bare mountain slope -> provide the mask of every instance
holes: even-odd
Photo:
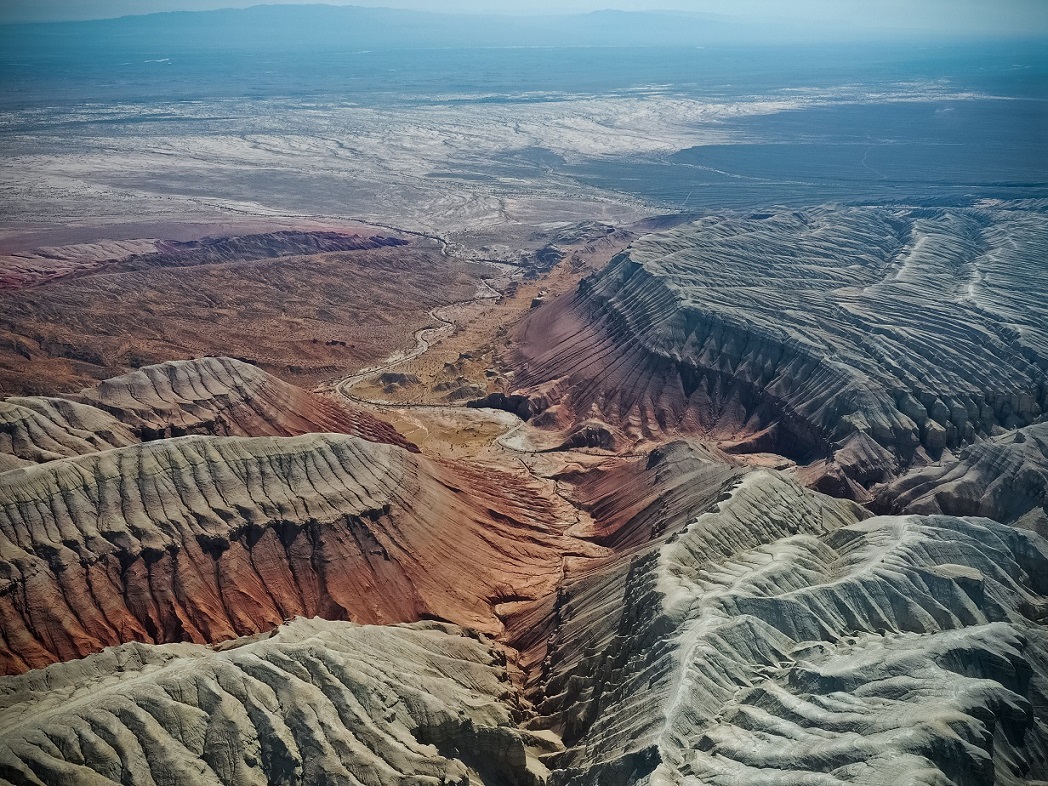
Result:
[[[1001,522],[1036,530],[1042,535],[1048,535],[1048,423],[1043,421],[970,446],[962,451],[956,460],[914,470],[878,490],[873,506],[885,512],[987,516]]]
[[[251,364],[224,357],[209,357],[190,361],[175,361],[144,367],[125,375],[109,379],[68,397],[104,410],[130,426],[144,439],[199,433],[228,436],[291,436],[315,432],[339,432],[414,449],[395,429],[366,412],[351,408],[347,404],[310,393],[275,377]]]
[[[556,405],[546,420],[566,425],[596,418],[621,426],[640,438],[682,433],[704,435],[737,452],[772,451],[802,462],[829,461],[819,487],[863,498],[869,487],[966,445],[1039,420],[1048,408],[1048,307],[1038,294],[1048,289],[1048,217],[1036,212],[968,209],[822,208],[806,211],[704,219],[675,230],[642,238],[601,272],[584,281],[574,295],[538,309],[518,333],[515,352],[518,392],[530,396],[535,408]]]
[[[568,296],[539,299],[514,338],[515,390],[493,389],[489,398],[556,432],[537,435],[525,426],[497,436],[489,413],[463,408],[454,423],[487,424],[471,445],[486,461],[428,459],[378,421],[225,357],[149,366],[64,397],[8,399],[0,416],[0,671],[0,727],[0,779],[13,783],[324,783],[591,786],[1031,786],[1048,781],[1048,544],[1045,540],[1048,309],[1044,302],[1048,217],[999,207],[981,209],[833,208],[709,218],[637,242]],[[446,405],[409,409],[421,430],[450,419]],[[280,624],[295,615],[390,626],[381,629],[319,620]]]
[[[385,628],[300,619],[282,627],[270,639],[236,642],[235,648],[217,652],[198,645],[124,645],[76,662],[0,681],[0,782],[22,786],[139,783],[229,784],[352,783],[383,785],[455,783],[533,785],[545,771],[527,747],[548,742],[513,727],[520,714],[513,702],[503,658],[486,640],[436,622]]]
[[[327,231],[277,231],[268,233],[185,241],[137,240],[127,241],[100,241],[96,243],[38,249],[34,252],[0,255],[0,291],[23,289],[42,285],[61,278],[147,269],[157,267],[182,267],[341,251],[366,250],[408,244],[404,239],[380,236],[365,236]]]
[[[1028,786],[1048,776],[1048,583],[1048,544],[1035,535],[980,519],[908,516],[869,517],[858,506],[806,490],[776,472],[736,470],[682,444],[658,451],[645,464],[609,466],[593,487],[575,486],[593,513],[614,502],[627,508],[589,533],[621,547],[621,554],[567,562],[568,578],[558,589],[542,679],[529,690],[540,714],[525,713],[498,654],[447,626],[363,628],[328,622],[294,622],[268,641],[234,642],[217,654],[195,645],[125,645],[82,660],[0,680],[0,776],[14,783],[60,783],[97,773],[99,784],[155,776],[199,783],[318,782],[325,777],[372,783],[471,783],[725,785],[884,783]],[[465,570],[474,581],[486,573],[473,553]],[[526,569],[506,584],[522,587]],[[189,437],[154,445],[203,442]],[[469,548],[460,530],[456,551]]]
[[[58,398],[32,397],[13,397],[0,400],[0,471],[31,463],[38,463],[133,444],[140,440],[132,429],[112,415],[92,406]]]
[[[189,361],[175,361],[142,368],[64,397],[13,397],[0,401],[0,470],[172,436],[203,434],[230,436],[292,436],[316,432],[344,433],[417,450],[392,427],[363,411],[290,385],[250,364],[227,358],[203,358]]]
[[[372,623],[411,621],[426,617],[449,620],[494,634],[502,631],[499,604],[548,596],[560,576],[561,557],[593,549],[561,534],[567,526],[527,479],[494,470],[443,466],[396,447],[328,433],[290,438],[182,437],[26,466],[0,474],[0,668],[8,674],[95,652],[105,646],[135,640],[212,642],[266,630],[297,614]]]
[[[1043,780],[1048,771],[1048,635],[1045,631],[1048,547],[1039,537],[984,520],[943,517],[879,517],[862,520],[859,508],[810,492],[772,472],[750,472],[716,510],[696,517],[655,549],[631,562],[625,579],[612,594],[595,594],[584,584],[562,590],[558,636],[551,649],[539,724],[562,734],[568,751],[549,758],[554,784],[884,784],[1022,784]]]

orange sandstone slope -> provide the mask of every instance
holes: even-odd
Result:
[[[601,549],[563,535],[568,524],[543,498],[533,479],[490,470],[442,465],[397,447],[333,433],[287,438],[181,437],[20,467],[0,474],[0,672],[13,673],[88,654],[124,641],[209,643],[266,630],[297,614],[377,624],[440,618],[494,635],[503,632],[500,608],[554,594],[564,556],[599,553]]]

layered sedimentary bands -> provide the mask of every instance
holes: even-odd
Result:
[[[514,390],[494,390],[481,403],[515,411],[533,424],[483,447],[484,462],[428,458],[388,425],[335,399],[306,392],[236,359],[208,358],[147,366],[61,396],[8,398],[0,404],[0,670],[0,781],[15,784],[477,784],[521,786],[887,786],[1032,786],[1048,781],[1048,405],[1047,217],[999,206],[983,209],[843,208],[712,218],[641,239],[569,295],[536,304],[513,336]],[[191,247],[185,271],[223,266]],[[450,415],[444,405],[411,410],[419,424]],[[491,414],[464,407],[453,415],[488,423]],[[107,277],[97,272],[46,288]]]
[[[370,440],[411,447],[395,429],[367,413],[310,393],[270,375],[253,365],[228,358],[203,358],[192,361],[176,361],[145,367],[126,375],[107,380],[68,397],[110,413],[129,425],[144,439],[202,433],[225,436],[291,436],[315,432],[336,432],[350,434]]]
[[[293,436],[316,432],[339,432],[417,450],[393,428],[365,412],[310,393],[282,381],[249,364],[228,358],[205,358],[189,361],[174,361],[144,368],[63,397],[16,397],[0,400],[0,470],[168,437],[201,434],[221,436]]]
[[[551,406],[539,422],[560,425],[591,419],[610,421],[642,439],[677,433],[702,435],[735,452],[775,452],[810,466],[807,477],[823,490],[865,499],[869,488],[914,466],[951,459],[957,449],[1039,421],[1048,407],[1048,305],[1041,295],[1048,287],[1048,216],[1024,210],[828,208],[705,220],[639,241],[602,271],[582,283],[575,295],[539,309],[517,334],[518,393],[530,395],[536,409]]]
[[[299,621],[269,639],[213,651],[192,645],[130,645],[0,682],[7,709],[0,713],[0,774],[12,783],[116,782],[311,783],[326,777],[349,782],[619,784],[790,784],[794,783],[1031,784],[1048,775],[1048,597],[1048,547],[1038,535],[975,517],[872,516],[854,503],[822,496],[775,472],[734,467],[701,448],[678,442],[645,458],[614,460],[588,482],[573,473],[563,477],[595,522],[578,534],[611,550],[568,559],[547,626],[544,659],[522,694],[488,644],[446,626],[370,627]],[[383,604],[411,589],[394,578],[408,555],[388,548],[381,520],[363,518],[351,531],[378,533],[373,559],[389,571],[374,577],[397,594],[357,586],[353,597]],[[436,580],[461,585],[461,572],[481,581],[486,572],[474,552],[468,567],[461,560]],[[344,550],[310,556],[293,567],[305,575],[318,564],[344,566]],[[524,567],[511,586],[521,587],[533,565]],[[335,526],[319,548],[339,540]],[[198,445],[200,437],[166,441]],[[272,505],[287,507],[276,488]]]
[[[957,460],[918,469],[879,489],[873,506],[887,512],[944,513],[955,515],[974,515],[990,517],[998,521],[1036,530],[1043,535],[1048,535],[1048,424],[1044,421],[971,446],[962,451]]]
[[[269,629],[295,614],[382,624],[430,617],[449,620],[494,634],[503,630],[497,606],[550,594],[559,578],[561,558],[586,548],[561,535],[564,526],[526,481],[498,472],[442,467],[397,447],[329,433],[291,438],[186,437],[159,441],[20,468],[0,474],[0,552],[4,585],[0,589],[1,668],[8,673],[87,654],[124,641],[216,641]]]

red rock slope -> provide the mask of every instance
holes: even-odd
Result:
[[[14,469],[0,475],[0,671],[12,673],[87,654],[124,641],[209,643],[268,629],[297,614],[375,624],[440,618],[494,634],[503,630],[497,606],[550,595],[560,577],[562,557],[597,549],[561,535],[565,526],[531,481],[486,469],[448,468],[399,448],[343,435],[320,434],[291,438],[188,437],[163,440]]]

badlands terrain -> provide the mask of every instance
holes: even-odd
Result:
[[[516,255],[464,248],[437,237],[370,225],[284,229],[192,240],[124,239],[19,252],[0,259],[0,385],[0,775],[9,784],[413,784],[1028,785],[1048,781],[1048,318],[1045,304],[1048,215],[1040,202],[985,202],[956,207],[826,206],[533,227]]]
[[[709,14],[610,11],[560,16],[446,15],[430,0],[426,12],[299,4],[0,27],[0,784],[120,786],[1045,786],[1048,782],[1048,53],[1043,2],[879,4],[770,4],[759,19]],[[57,13],[70,2],[13,2],[0,21]]]

